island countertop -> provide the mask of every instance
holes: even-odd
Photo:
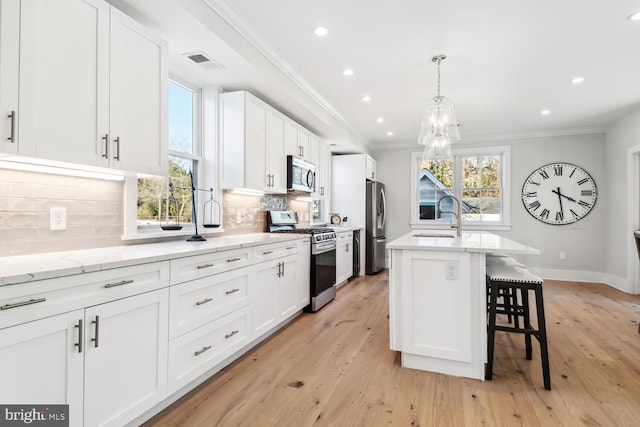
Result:
[[[385,245],[387,249],[440,251],[449,252],[469,252],[492,253],[515,254],[525,254],[536,255],[541,254],[539,250],[509,239],[489,232],[481,231],[463,231],[462,236],[457,236],[454,234],[441,231],[419,230],[414,230]]]

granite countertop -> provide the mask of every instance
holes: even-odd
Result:
[[[282,233],[254,233],[228,236],[213,237],[204,242],[194,242],[178,241],[100,248],[92,249],[16,256],[0,257],[0,286],[34,281],[58,277],[104,270],[183,257],[236,249],[305,238],[305,235],[298,235]]]
[[[453,234],[441,231],[415,230],[402,236],[386,245],[387,249],[425,250],[434,251],[461,252],[476,252],[493,253],[516,254],[529,254],[536,255],[541,254],[539,250],[495,234],[482,231],[463,231],[462,236],[455,236],[455,232],[452,237],[446,237],[446,235],[450,236]]]

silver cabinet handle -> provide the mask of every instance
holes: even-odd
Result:
[[[15,143],[15,122],[16,112],[12,110],[10,114],[8,116],[11,120],[10,132],[10,136],[6,139],[12,143]]]
[[[227,339],[237,334],[238,332],[239,334],[239,330],[235,330],[228,334],[225,334],[225,339]]]
[[[224,293],[228,295],[231,294],[232,294],[239,291],[241,289],[237,288],[236,288],[229,290]]]
[[[278,263],[277,265],[278,269],[277,273],[277,277],[281,277],[281,263]]]
[[[201,265],[199,265],[198,264],[197,269],[204,269],[209,268],[214,266],[214,264],[205,264]]]
[[[280,263],[282,264],[282,276],[285,276],[285,264],[284,262]]]
[[[45,302],[47,298],[40,298],[36,299],[31,299],[27,301],[20,302],[11,304],[7,304],[1,307],[0,306],[0,310],[6,310],[10,309],[38,303]]]
[[[241,260],[241,258],[231,258],[226,260],[228,261],[227,262],[231,263],[232,262],[236,262]]]
[[[295,248],[295,246],[291,246],[289,247],[285,248],[288,250],[296,249]]]
[[[95,324],[95,337],[90,340],[94,342],[94,347],[97,348],[98,348],[99,344],[99,317],[98,315],[95,316],[95,320],[90,323]]]
[[[101,138],[104,142],[104,154],[102,154],[102,157],[106,159],[109,157],[109,137],[108,133]]]
[[[271,254],[274,252],[272,251],[263,251],[263,253],[261,254],[266,255]]]
[[[266,186],[269,187],[270,185],[270,176],[268,173],[266,176],[267,180],[266,181]]]
[[[120,137],[116,137],[114,140],[114,141],[116,144],[116,153],[114,157],[113,157],[114,159],[119,161],[120,159]]]
[[[348,252],[349,250],[349,246],[348,242],[345,246],[345,251]]]
[[[304,157],[304,146],[301,146],[302,153],[302,157]]]
[[[124,285],[134,283],[134,280],[124,280],[119,282],[106,284],[104,287],[106,288],[110,288]]]
[[[74,346],[78,347],[78,353],[82,353],[83,351],[83,320],[79,318],[78,323],[78,324],[74,326],[79,329],[78,336],[78,341]]]
[[[197,356],[198,356],[207,351],[211,349],[213,347],[209,346],[206,346],[201,349],[202,350],[196,351],[195,351],[194,355]]]
[[[210,298],[207,298],[196,302],[196,306],[199,306],[207,303],[212,301],[214,299]]]

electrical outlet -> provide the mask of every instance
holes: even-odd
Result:
[[[566,260],[566,253],[564,252],[560,252],[559,255],[559,259],[562,260]]]
[[[50,210],[50,230],[66,230],[66,208],[62,207],[51,207]]]
[[[446,279],[449,280],[457,280],[458,276],[458,263],[456,262],[448,262],[445,267],[446,269]]]

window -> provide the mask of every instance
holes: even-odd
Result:
[[[412,227],[437,227],[442,225],[438,218],[437,203],[443,196],[453,196],[461,201],[462,221],[469,228],[508,228],[510,222],[509,195],[508,191],[510,151],[510,147],[488,147],[479,149],[461,149],[452,151],[453,159],[444,160],[422,161],[422,153],[412,153],[412,208],[411,219]],[[444,198],[440,206],[440,220],[455,221],[455,217],[451,212],[455,212],[455,203],[451,198]]]
[[[170,80],[168,91],[168,178],[148,177],[138,177],[137,220],[138,228],[152,228],[157,229],[157,225],[191,224],[193,210],[191,188],[191,173],[197,189],[201,163],[200,123],[198,119],[200,110],[200,96],[199,91]]]

